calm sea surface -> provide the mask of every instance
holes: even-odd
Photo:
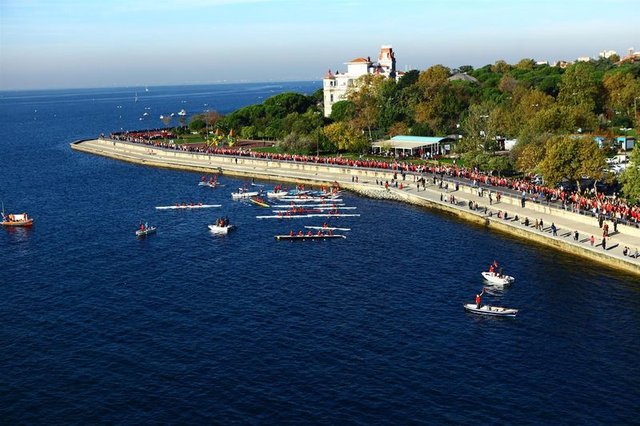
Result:
[[[345,194],[345,204],[356,207],[362,217],[337,219],[331,223],[352,228],[346,240],[302,243],[276,242],[273,235],[323,223],[320,219],[286,222],[255,219],[266,210],[231,199],[230,193],[244,182],[223,176],[224,189],[198,188],[199,174],[142,167],[71,151],[70,141],[114,130],[162,126],[158,116],[185,109],[191,114],[210,108],[224,113],[287,90],[311,93],[320,83],[289,83],[119,89],[0,93],[0,198],[8,212],[29,212],[37,221],[32,229],[0,230],[0,421],[4,423],[94,424],[99,423],[305,423],[405,424],[410,423],[637,424],[640,395],[640,280],[433,212],[396,203],[376,201]],[[461,307],[484,286],[479,273],[496,258],[517,281],[511,288],[485,296],[485,302],[522,309],[517,319],[490,319],[466,314]],[[222,204],[222,208],[189,212],[157,211],[153,207],[185,201]],[[215,237],[206,228],[224,213],[239,226],[227,237]],[[140,241],[133,236],[141,219],[158,226],[158,233]]]

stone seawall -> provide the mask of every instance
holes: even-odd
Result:
[[[536,232],[514,225],[513,222],[505,221],[494,216],[489,216],[477,211],[468,210],[464,207],[428,200],[409,193],[392,190],[388,191],[383,188],[368,188],[356,185],[344,184],[344,188],[350,191],[370,198],[396,201],[438,210],[452,215],[463,220],[524,239],[574,255],[587,258],[608,267],[621,270],[640,275],[640,266],[631,262],[611,256],[601,250],[588,246],[579,246],[557,238],[551,238],[545,234]],[[467,200],[461,200],[463,204]]]
[[[486,197],[478,198],[476,189],[464,186],[454,193],[459,202],[452,204],[440,201],[438,197],[449,193],[434,187],[427,187],[426,191],[418,192],[413,181],[407,180],[410,190],[403,190],[375,185],[373,181],[392,181],[394,171],[386,171],[317,164],[267,160],[245,157],[221,156],[160,149],[150,146],[103,139],[77,141],[71,144],[72,149],[147,166],[186,170],[204,173],[221,173],[241,177],[252,177],[279,182],[318,184],[329,184],[337,182],[345,189],[370,198],[398,201],[441,211],[464,220],[559,250],[590,259],[606,266],[640,275],[640,260],[618,256],[613,253],[592,247],[586,244],[579,245],[543,232],[524,227],[518,222],[501,220],[492,215],[484,214],[484,210],[471,210],[466,207],[469,201],[485,203]],[[595,219],[528,202],[526,212],[519,212],[523,216],[544,218],[546,223],[570,221],[566,226],[593,225]],[[503,202],[490,208],[507,212],[512,216],[517,215],[520,207],[507,197],[503,197]],[[636,229],[625,230],[626,238],[636,238],[635,234],[640,235],[640,231]],[[357,176],[358,182],[352,182]]]

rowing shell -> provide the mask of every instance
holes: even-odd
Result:
[[[275,237],[277,241],[284,240],[300,241],[309,240],[314,240],[335,239],[344,239],[347,237],[344,235],[292,235],[294,236],[288,235],[276,235]]]
[[[282,197],[279,197],[278,200],[282,201],[300,203],[324,203],[340,202],[344,201],[340,198],[336,198],[314,197],[297,197],[286,196]]]
[[[232,199],[234,199],[249,198],[253,196],[258,196],[260,192],[256,191],[249,191],[245,192],[231,193]]]
[[[313,204],[303,204],[305,203],[299,204],[294,203],[290,204],[280,204],[272,205],[272,207],[279,208],[304,207],[303,208],[325,207],[334,206],[344,206],[344,203],[335,203],[327,204],[329,203]]]
[[[299,206],[295,208],[302,209],[306,209],[323,211],[328,210],[354,210],[358,208],[356,207],[337,207],[329,206],[319,207],[315,207],[304,205],[306,206]],[[296,214],[294,213],[296,212],[289,209],[287,210],[273,210],[274,213],[288,213]]]
[[[278,215],[260,216],[256,216],[257,219],[286,219],[301,218],[324,217],[359,217],[361,214],[337,214],[319,213],[317,214],[313,214],[291,215]]]
[[[160,206],[154,207],[158,210],[164,210],[185,209],[197,209],[212,208],[221,207],[221,205],[220,204],[216,204],[212,205],[200,204],[202,205],[187,205],[165,206]]]
[[[207,186],[211,188],[223,187],[225,186],[224,184],[205,182],[201,182],[197,185],[202,186]]]
[[[308,229],[325,230],[334,230],[345,231],[349,231],[352,229],[350,228],[331,227],[317,226],[305,226],[304,228]]]

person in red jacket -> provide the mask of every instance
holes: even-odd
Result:
[[[484,293],[484,290],[486,289],[483,288],[481,293],[477,294],[475,300],[477,310],[478,309],[480,309],[481,305],[481,298]]]

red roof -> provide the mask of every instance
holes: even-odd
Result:
[[[370,61],[365,58],[361,57],[359,57],[350,61],[350,63],[369,63]]]

